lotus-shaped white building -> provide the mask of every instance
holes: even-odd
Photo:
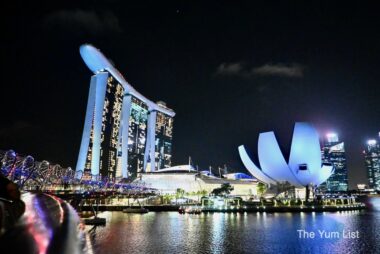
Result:
[[[292,140],[289,158],[287,162],[281,151],[275,136],[274,132],[268,132],[260,133],[258,143],[258,157],[261,169],[253,163],[243,145],[239,146],[239,154],[244,165],[251,174],[260,181],[272,185],[276,185],[288,182],[290,184],[296,187],[317,186],[326,181],[333,172],[333,166],[330,164],[322,164],[321,157],[321,150],[319,140],[319,136],[316,130],[311,124],[303,122],[299,122],[295,124]]]

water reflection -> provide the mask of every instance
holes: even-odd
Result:
[[[296,253],[303,253],[307,252],[320,253],[332,252],[355,253],[374,252],[380,249],[380,209],[371,211],[330,213],[246,213],[242,214],[226,213],[210,213],[198,215],[181,215],[175,212],[148,213],[144,215],[115,212],[106,212],[101,215],[107,219],[107,227],[97,228],[90,233],[90,237],[93,244],[95,253],[237,253]],[[321,238],[318,231],[339,232],[341,237],[335,238]],[[315,233],[315,239],[300,238],[297,230],[303,230]],[[342,232],[353,232],[359,230],[359,238],[344,238]],[[380,208],[380,198],[371,201],[379,208]]]

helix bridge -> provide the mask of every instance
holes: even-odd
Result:
[[[151,193],[156,191],[142,182],[128,182],[123,179],[109,179],[96,175],[92,175],[89,173],[84,174],[83,171],[76,171],[69,167],[63,167],[58,164],[53,164],[45,160],[40,162],[35,160],[33,156],[27,155],[26,156],[18,154],[13,150],[0,151],[1,174],[17,184],[22,191],[34,191],[36,190],[46,192],[63,192],[71,194],[85,194],[90,195],[94,193],[107,193],[133,195]]]

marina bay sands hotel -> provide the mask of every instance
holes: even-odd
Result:
[[[84,128],[76,170],[88,175],[100,175],[109,179],[135,177],[141,172],[150,172],[171,166],[172,138],[173,119],[175,112],[167,107],[163,101],[155,103],[145,97],[135,90],[123,77],[119,72],[97,48],[87,44],[80,47],[80,54],[87,66],[94,74],[91,78]]]

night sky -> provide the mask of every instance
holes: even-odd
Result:
[[[153,1],[149,2],[112,0],[89,1],[33,1],[26,3],[19,1],[6,1],[1,7],[1,86],[0,149],[13,149],[20,153],[33,155],[37,160],[47,159],[65,166],[75,167],[83,126],[91,73],[79,56],[79,46],[84,43],[90,43],[99,48],[138,91],[153,101],[164,100],[176,113],[174,125],[173,164],[187,164],[189,154],[200,168],[216,167],[226,164],[231,170],[244,171],[236,149],[241,144],[246,144],[255,152],[259,132],[274,130],[283,148],[289,146],[295,121],[311,121],[322,135],[329,131],[335,131],[346,144],[350,186],[367,181],[362,152],[367,138],[376,137],[380,130],[379,85],[380,33],[378,8],[359,1],[354,6],[341,1],[332,2],[292,1],[271,2],[235,1],[175,1]]]

